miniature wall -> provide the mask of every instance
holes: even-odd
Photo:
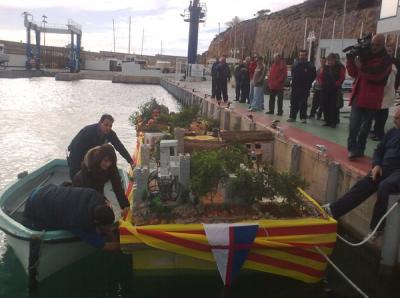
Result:
[[[279,171],[285,171],[298,170],[299,174],[307,180],[310,184],[307,192],[322,205],[328,201],[334,201],[344,193],[363,176],[363,174],[334,163],[327,155],[315,148],[311,148],[303,145],[299,142],[286,138],[284,135],[275,137],[273,148],[273,164],[275,169]],[[220,108],[215,101],[200,96],[191,90],[178,85],[179,84],[162,78],[161,85],[172,94],[184,105],[199,104],[202,115],[203,116],[220,120],[220,128],[225,129],[236,130],[269,129],[278,134],[278,132],[262,125],[259,123],[252,123],[247,117],[243,117],[231,110]],[[347,226],[357,235],[364,237],[369,232],[369,224],[375,200],[367,200],[367,201],[343,218],[341,222]],[[293,156],[293,149],[298,146],[298,152]]]

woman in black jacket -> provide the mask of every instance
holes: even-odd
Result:
[[[84,187],[91,188],[102,194],[104,193],[104,186],[106,182],[110,180],[115,194],[119,203],[123,217],[129,210],[129,202],[126,198],[116,164],[116,154],[113,146],[109,144],[105,144],[92,148],[87,152],[81,165],[81,169],[74,177],[72,183],[74,187]]]

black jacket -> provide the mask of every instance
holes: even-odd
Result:
[[[219,80],[226,80],[231,78],[231,75],[229,67],[227,63],[221,64],[223,63],[219,63],[216,68],[216,78]]]
[[[394,170],[400,169],[400,128],[391,128],[385,135],[382,141],[378,145],[374,152],[373,159],[373,165],[375,166],[377,165]]]
[[[72,182],[74,187],[88,187],[93,189],[97,191],[102,194],[104,193],[104,186],[107,181],[110,180],[115,194],[118,200],[121,209],[124,209],[125,207],[129,207],[129,202],[126,197],[122,186],[121,179],[119,175],[117,167],[115,166],[110,167],[107,171],[90,171],[87,166],[83,162],[81,169],[74,177]]]
[[[79,227],[88,232],[92,232],[96,229],[93,218],[94,208],[99,205],[104,205],[105,201],[104,196],[94,190],[87,188],[70,187],[58,186],[50,184],[38,189],[26,203],[25,208],[24,215],[29,219],[40,229],[52,230],[63,229],[67,229]]]
[[[314,65],[310,62],[304,61],[297,61],[292,68],[292,90],[308,92],[310,90],[312,83],[316,77],[316,69]]]
[[[217,71],[217,66],[219,65],[219,61],[215,61],[217,62],[214,62],[212,66],[211,71],[212,78],[216,78],[217,73],[216,69]]]
[[[75,136],[71,143],[68,147],[69,152],[69,163],[78,168],[79,168],[84,157],[88,150],[94,147],[107,143],[111,143],[120,154],[125,158],[128,163],[132,163],[132,159],[130,155],[124,146],[119,139],[114,131],[112,131],[106,135],[102,135],[100,132],[100,128],[98,123],[89,125],[81,129],[79,133]]]

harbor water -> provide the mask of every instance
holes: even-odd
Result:
[[[13,181],[18,173],[26,170],[31,171],[53,158],[65,158],[66,147],[74,136],[83,126],[97,122],[103,113],[110,113],[115,117],[114,129],[129,151],[133,152],[136,141],[134,128],[129,124],[128,117],[143,103],[153,97],[174,111],[178,110],[178,105],[172,96],[159,86],[113,84],[108,81],[85,80],[70,82],[57,82],[52,78],[35,78],[31,79],[0,79],[0,188]],[[217,272],[206,273],[186,272],[139,272],[132,269],[132,256],[119,253],[98,252],[66,268],[44,281],[37,292],[29,294],[26,288],[26,276],[12,249],[8,246],[4,233],[0,232],[0,298],[25,297],[137,297],[332,297],[358,297],[355,291],[330,268],[327,272],[327,282],[312,285],[264,273],[243,272],[236,283],[230,288],[225,288]],[[378,262],[372,253],[365,249],[351,249],[339,244],[332,258],[350,277],[355,283],[372,297],[400,297],[390,295],[393,284],[388,281],[380,281],[377,276]],[[118,156],[120,167],[127,167],[125,160]]]

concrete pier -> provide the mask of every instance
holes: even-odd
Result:
[[[273,165],[276,170],[296,172],[307,180],[310,186],[306,191],[321,204],[334,201],[343,194],[369,171],[371,164],[370,159],[364,158],[356,162],[350,162],[347,158],[347,149],[336,142],[325,139],[299,128],[299,124],[291,124],[281,121],[275,129],[271,127],[272,122],[277,119],[274,115],[270,116],[263,113],[249,113],[244,105],[235,103],[228,110],[225,105],[220,106],[204,92],[204,88],[196,87],[198,83],[178,82],[171,79],[161,79],[160,84],[173,95],[182,105],[193,104],[199,104],[202,116],[215,119],[220,119],[220,128],[232,130],[269,130],[275,133],[275,138],[273,151]],[[369,233],[369,224],[375,199],[370,199],[341,219],[341,223],[356,236],[362,238]],[[330,129],[329,133],[336,132]]]

